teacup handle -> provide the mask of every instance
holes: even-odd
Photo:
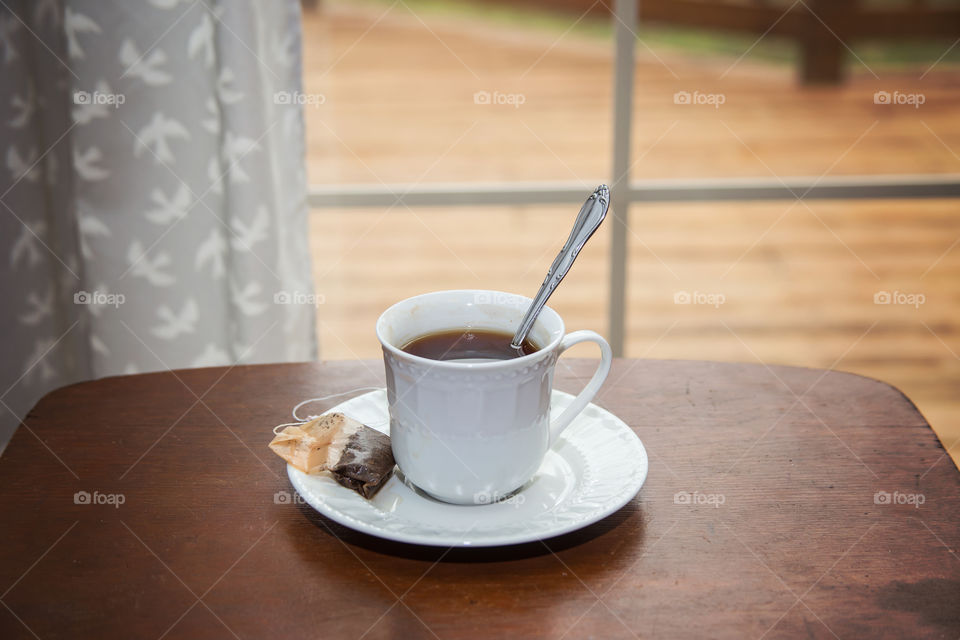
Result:
[[[552,447],[561,433],[586,406],[594,397],[604,382],[610,370],[612,362],[612,350],[604,338],[592,330],[578,330],[564,336],[559,346],[558,357],[566,350],[576,344],[584,342],[595,342],[601,349],[601,361],[592,378],[566,409],[550,424],[550,437],[549,442]]]

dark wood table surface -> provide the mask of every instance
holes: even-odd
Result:
[[[618,360],[596,402],[620,416],[644,440],[651,468],[641,493],[619,512],[580,531],[540,542],[492,549],[444,549],[389,542],[351,531],[316,514],[308,505],[275,501],[277,492],[291,492],[282,461],[266,449],[273,425],[287,421],[291,407],[302,399],[384,382],[380,361],[248,366],[191,370],[108,378],[62,388],[44,397],[25,419],[0,461],[0,638],[587,638],[960,637],[960,475],[923,418],[905,395],[881,382],[843,373],[784,367],[676,361]],[[559,366],[556,388],[575,392],[593,372],[593,361],[571,360]]]

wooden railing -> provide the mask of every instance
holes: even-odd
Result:
[[[805,83],[837,83],[842,81],[848,50],[856,41],[868,38],[889,39],[940,37],[953,39],[960,38],[960,0],[948,4],[926,0],[902,0],[898,4],[851,0],[640,0],[639,23],[661,23],[760,35],[765,34],[791,38],[800,45],[800,78]],[[511,5],[534,6],[579,14],[588,11],[594,13],[609,12],[613,0],[509,0]],[[476,0],[488,3],[503,3],[505,0]]]

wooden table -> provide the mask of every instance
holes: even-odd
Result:
[[[924,420],[905,395],[881,382],[842,373],[793,368],[699,362],[618,360],[598,401],[634,427],[650,455],[650,473],[640,494],[618,513],[586,529],[553,539],[505,548],[453,550],[398,544],[359,534],[319,516],[306,505],[274,500],[290,489],[282,461],[267,450],[271,427],[286,420],[299,399],[383,383],[378,361],[212,368],[109,378],[59,389],[38,402],[0,460],[0,638],[43,638],[561,638],[959,637],[960,627],[960,475]],[[575,392],[592,372],[593,362],[572,360],[558,368],[557,388]]]

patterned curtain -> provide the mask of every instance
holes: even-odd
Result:
[[[303,124],[300,95],[300,11],[297,0],[7,0],[0,8],[0,154],[0,260],[7,262],[0,276],[2,346],[0,350],[0,447],[4,446],[20,418],[45,391],[90,377],[176,368],[316,358],[315,311],[307,237]]]

